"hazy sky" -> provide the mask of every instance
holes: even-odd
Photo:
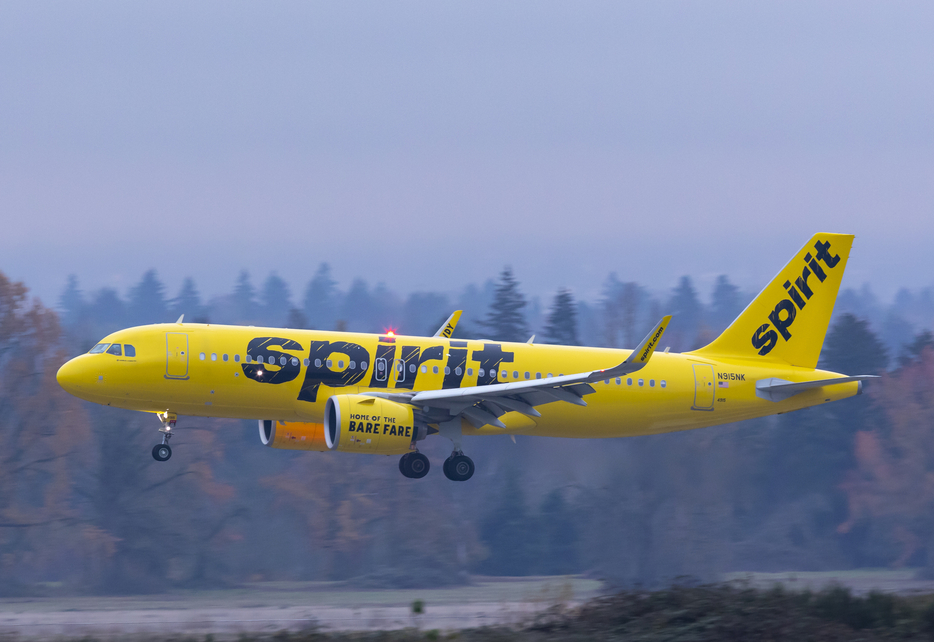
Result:
[[[547,296],[562,285],[592,299],[609,272],[665,291],[684,273],[696,276],[705,299],[715,274],[726,273],[745,289],[760,289],[815,231],[852,232],[858,235],[844,285],[868,283],[881,295],[934,283],[934,5],[930,2],[501,2],[3,2],[0,9],[0,270],[28,285],[48,303],[55,303],[68,273],[75,273],[86,291],[110,284],[123,292],[154,266],[174,296],[184,276],[193,276],[206,297],[229,290],[242,267],[259,283],[274,269],[299,295],[319,262],[328,261],[344,286],[356,275],[404,293],[424,289],[453,291],[512,265],[528,294]]]

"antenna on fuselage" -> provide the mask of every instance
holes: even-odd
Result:
[[[183,313],[178,319],[176,322],[177,324],[181,324],[183,323],[184,315]]]

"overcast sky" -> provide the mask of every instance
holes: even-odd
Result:
[[[153,266],[174,296],[184,276],[192,276],[206,297],[231,290],[237,271],[248,268],[258,284],[274,269],[299,295],[319,262],[329,261],[343,286],[358,276],[404,293],[419,290],[455,291],[511,265],[529,295],[549,296],[561,285],[594,299],[609,271],[664,292],[683,274],[695,275],[705,299],[715,275],[725,273],[745,289],[759,290],[817,230],[857,234],[845,285],[869,284],[881,296],[934,283],[934,4],[930,2],[515,2],[120,2],[0,2],[0,269],[54,304],[70,272],[89,291],[109,284],[124,292]]]

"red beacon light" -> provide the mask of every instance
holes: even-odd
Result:
[[[394,337],[396,335],[395,330],[390,328],[386,330],[385,334],[390,337]]]

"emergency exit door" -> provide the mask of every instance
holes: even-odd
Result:
[[[693,364],[693,368],[695,381],[695,393],[694,404],[691,409],[697,410],[712,411],[714,408],[715,392],[714,379],[714,370],[712,365],[704,364]]]
[[[165,378],[172,379],[188,379],[188,337],[186,333],[170,332],[166,334],[166,355],[167,361]]]

